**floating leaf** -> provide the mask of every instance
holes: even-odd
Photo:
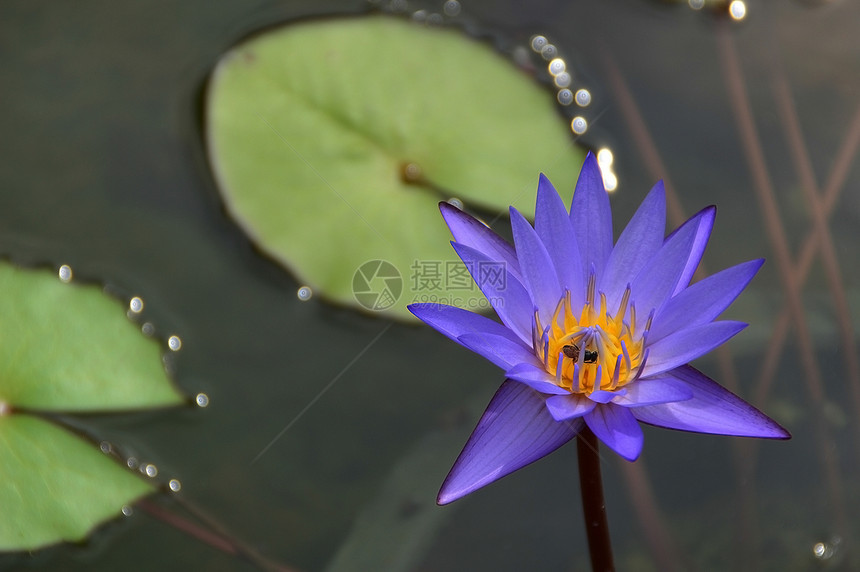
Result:
[[[30,550],[61,541],[78,541],[83,539],[101,522],[120,515],[121,507],[154,490],[151,485],[122,467],[91,444],[49,422],[24,414],[0,416],[0,504],[3,516],[0,520],[0,550]]]
[[[117,300],[104,294],[98,287],[63,283],[51,272],[19,269],[0,261],[0,397],[0,401],[19,408],[58,411],[112,411],[171,405],[182,401],[182,397],[169,381],[163,367],[158,343],[143,336],[138,328],[129,321]]]
[[[298,278],[330,299],[411,318],[404,306],[415,301],[438,301],[475,309],[486,307],[447,242],[448,232],[435,206],[439,200],[452,196],[504,216],[510,203],[530,214],[539,172],[545,172],[570,196],[583,156],[557,112],[552,95],[492,49],[453,30],[426,28],[396,18],[378,16],[296,24],[263,34],[236,47],[219,62],[209,83],[206,116],[210,158],[228,212],[263,251],[295,272]]]
[[[0,506],[4,515],[0,522],[0,550],[30,550],[57,542],[82,540],[97,524],[120,514],[121,507],[152,491],[152,486],[99,451],[98,447],[45,420],[21,411],[113,411],[173,405],[184,401],[164,372],[158,342],[147,338],[127,318],[119,302],[103,293],[98,287],[63,283],[51,272],[19,269],[0,261],[0,449]]]

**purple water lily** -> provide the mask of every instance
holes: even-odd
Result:
[[[754,260],[730,268],[690,285],[712,230],[716,207],[706,207],[665,238],[665,197],[662,182],[654,186],[614,245],[609,202],[595,158],[589,153],[582,168],[569,212],[548,179],[541,175],[538,187],[534,229],[517,210],[510,208],[514,247],[480,222],[445,202],[439,208],[455,239],[452,244],[502,322],[442,304],[415,304],[408,307],[417,318],[504,369],[506,381],[500,386],[441,488],[437,503],[447,504],[554,451],[587,426],[603,443],[631,462],[640,456],[644,438],[639,422],[691,432],[782,439],[791,435],[777,423],[687,363],[717,347],[747,326],[737,321],[715,321],[752,279],[764,261]]]

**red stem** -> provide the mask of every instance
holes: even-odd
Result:
[[[585,427],[576,438],[579,469],[580,486],[584,518],[591,562],[593,572],[614,572],[614,565],[605,503],[602,484],[598,441],[589,428]]]

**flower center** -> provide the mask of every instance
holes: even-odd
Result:
[[[596,390],[613,391],[635,380],[641,371],[647,356],[644,346],[650,320],[636,339],[633,334],[636,330],[635,306],[629,305],[630,289],[626,289],[616,313],[608,314],[606,296],[600,292],[599,305],[595,303],[595,283],[593,275],[589,280],[587,299],[581,311],[577,314],[573,310],[569,291],[558,303],[550,324],[544,327],[535,312],[534,346],[537,356],[544,364],[547,371],[555,376],[557,385],[574,393],[589,394]]]

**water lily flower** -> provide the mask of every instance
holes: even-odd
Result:
[[[777,423],[688,364],[740,332],[747,324],[716,319],[740,293],[763,264],[763,259],[748,261],[691,284],[712,230],[716,210],[713,206],[703,209],[665,237],[665,195],[662,182],[657,182],[614,244],[610,206],[596,160],[590,153],[583,164],[569,211],[549,181],[542,174],[538,185],[534,228],[515,208],[510,209],[514,247],[473,217],[444,202],[439,208],[456,241],[451,243],[502,322],[451,306],[425,303],[408,306],[411,312],[433,328],[504,369],[505,378],[440,489],[438,504],[447,504],[556,450],[587,426],[604,444],[630,462],[638,458],[644,442],[640,422],[671,429],[725,435],[786,439],[791,435]]]

